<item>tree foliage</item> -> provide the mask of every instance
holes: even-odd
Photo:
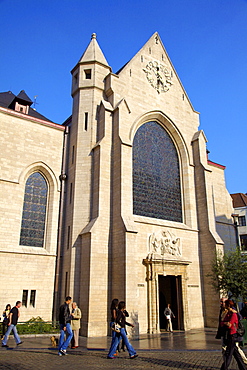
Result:
[[[247,299],[247,256],[244,254],[237,248],[237,249],[225,252],[226,253],[217,252],[213,261],[212,266],[212,272],[210,275],[212,279],[212,284],[216,291],[224,295],[234,299],[238,301]]]

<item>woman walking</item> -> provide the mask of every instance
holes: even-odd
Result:
[[[227,310],[227,312],[222,322],[221,321],[221,326],[225,331],[224,339],[224,343],[227,347],[224,356],[224,361],[221,367],[221,370],[228,370],[233,356],[237,362],[239,370],[247,370],[247,369],[237,348],[236,345],[238,338],[237,330],[238,326],[238,317],[235,311],[236,310],[232,310],[234,303],[230,300],[225,300],[225,307]]]
[[[133,359],[137,357],[138,356],[136,352],[128,340],[126,333],[126,329],[125,326],[127,325],[133,327],[135,326],[127,322],[126,321],[126,317],[124,312],[125,310],[125,303],[126,302],[122,301],[120,302],[119,302],[117,315],[116,322],[120,327],[120,335],[129,353],[130,358]],[[119,337],[116,335],[114,340],[109,351],[107,358],[109,359],[113,359],[117,348],[119,343]]]
[[[112,328],[112,326],[116,324],[117,314],[118,307],[119,301],[120,300],[116,299],[117,298],[113,299],[110,307],[111,315],[110,328]],[[113,346],[114,346],[116,340],[118,344],[116,348],[117,348],[120,340],[120,334],[119,334],[114,330],[112,330],[112,339],[110,348],[109,353],[111,352]],[[116,349],[114,353],[115,355],[116,353]]]
[[[5,310],[4,309],[3,314],[2,331],[2,340],[7,330],[8,326],[9,319],[9,315],[11,310],[11,305],[9,304],[7,304]]]

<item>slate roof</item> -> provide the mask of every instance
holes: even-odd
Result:
[[[0,95],[0,107],[2,107],[14,110],[14,103],[17,101],[21,103],[21,104],[25,104],[29,106],[29,110],[27,116],[29,116],[43,120],[50,122],[53,122],[41,114],[31,107],[32,103],[33,104],[32,100],[28,97],[24,90],[21,90],[19,94],[17,96],[12,93],[11,91],[5,92],[1,92]]]
[[[27,105],[32,105],[33,103],[29,97],[27,95],[24,90],[21,90],[19,94],[18,94],[16,98],[21,100],[27,103],[29,104]]]
[[[233,207],[235,208],[242,207],[246,207],[247,205],[247,195],[242,193],[237,193],[233,194],[230,194],[233,200]]]
[[[6,92],[4,92],[0,93],[0,106],[6,108],[8,108],[10,104],[11,104],[15,97],[15,95],[10,91]]]

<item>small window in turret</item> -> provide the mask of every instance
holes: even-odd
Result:
[[[91,79],[91,69],[83,71],[85,72],[85,79]]]

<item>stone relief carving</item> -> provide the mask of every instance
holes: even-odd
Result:
[[[145,73],[148,81],[155,90],[159,93],[163,92],[167,92],[173,84],[171,80],[172,78],[172,72],[173,71],[169,72],[167,67],[166,67],[158,61],[150,61],[143,70]]]
[[[149,256],[152,255],[158,255],[162,257],[167,254],[169,255],[182,257],[182,255],[180,238],[177,238],[172,232],[167,229],[165,230],[160,231],[162,232],[152,233],[149,237]]]

